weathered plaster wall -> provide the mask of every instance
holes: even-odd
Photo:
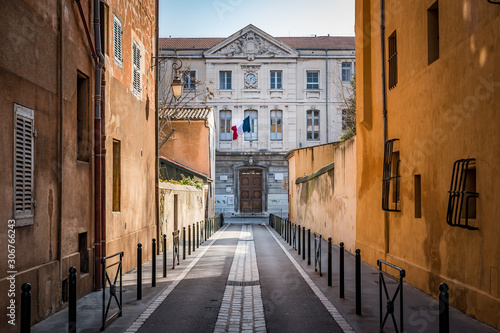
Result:
[[[124,250],[123,270],[127,271],[135,267],[137,263],[134,255],[138,243],[143,243],[143,259],[146,260],[151,257],[151,239],[157,237],[155,210],[155,185],[158,180],[155,177],[155,111],[154,94],[155,68],[151,66],[150,60],[154,53],[155,1],[143,2],[110,0],[106,2],[109,7],[108,20],[109,51],[106,57],[106,165],[106,255],[111,255]],[[113,211],[113,140],[119,140],[121,147],[121,180],[120,211]],[[141,54],[140,64],[142,92],[137,95],[133,92],[132,57],[133,40],[140,46]],[[121,64],[114,59],[113,50],[113,16],[121,20],[123,32],[122,38],[123,60]]]
[[[205,198],[202,190],[199,190],[192,186],[174,184],[161,182],[160,185],[160,235],[167,234],[167,249],[171,249],[173,240],[172,233],[174,230],[175,211],[174,206],[175,196],[177,196],[177,205],[178,209],[177,224],[177,230],[181,231],[180,237],[182,237],[182,231],[184,226],[188,231],[188,226],[193,227],[193,223],[204,221],[205,215]]]
[[[14,103],[34,110],[34,127],[37,133],[34,142],[34,177],[33,198],[35,202],[33,224],[16,228],[16,258],[15,269],[7,269],[7,246],[0,248],[0,256],[5,259],[0,262],[0,308],[6,309],[8,300],[7,293],[9,287],[6,271],[17,270],[15,284],[16,290],[17,328],[19,324],[21,284],[28,282],[32,285],[32,323],[38,322],[62,307],[62,280],[67,278],[69,267],[76,266],[80,272],[80,257],[78,246],[78,234],[87,232],[87,249],[93,258],[92,208],[92,162],[77,161],[77,106],[77,72],[89,77],[89,90],[92,90],[93,66],[80,18],[74,3],[63,1],[60,28],[62,32],[62,59],[59,63],[58,51],[59,25],[57,1],[3,1],[0,13],[0,93],[0,107],[2,119],[0,129],[3,144],[0,150],[1,158],[4,163],[0,171],[0,180],[3,192],[0,208],[0,244],[7,244],[7,221],[13,218],[13,173]],[[89,274],[78,273],[78,297],[83,296],[93,289],[93,268],[90,264]],[[88,0],[81,0],[86,20],[90,23],[91,7]],[[62,164],[59,153],[59,126],[60,114],[62,114]],[[62,202],[59,202],[58,167],[62,167]],[[5,320],[0,321],[0,332],[11,331],[13,327]],[[89,125],[92,117],[91,96],[88,97]],[[58,226],[61,219],[61,242],[58,241]],[[62,111],[58,106],[62,97]],[[58,210],[62,203],[62,217]],[[62,88],[62,94],[59,93],[59,81]],[[59,67],[62,80],[58,78]]]
[[[363,260],[375,267],[377,259],[383,259],[402,267],[407,271],[406,281],[434,296],[438,294],[439,283],[446,282],[450,287],[450,301],[453,306],[490,325],[500,329],[499,256],[500,252],[498,215],[500,217],[498,166],[500,162],[500,153],[498,80],[500,76],[498,47],[500,18],[500,7],[486,2],[439,0],[439,59],[429,65],[427,54],[427,10],[435,1],[403,2],[387,2],[386,39],[393,31],[397,30],[398,64],[398,82],[396,87],[387,91],[388,127],[388,139],[399,138],[401,166],[401,212],[385,212],[381,210],[383,143],[380,37],[378,25],[380,13],[378,4],[368,1],[356,0],[356,41],[358,129],[357,136],[357,214],[356,245],[361,249]],[[449,226],[446,222],[448,195],[454,161],[465,158],[476,158],[476,189],[479,194],[475,224],[480,228],[475,231]],[[422,218],[415,218],[415,198],[414,175],[421,175],[421,196]]]
[[[307,177],[291,177],[289,181],[294,184],[290,188],[290,218],[293,222],[305,227],[313,232],[320,233],[325,240],[332,236],[332,242],[336,244],[344,242],[346,250],[350,252],[354,252],[356,222],[355,218],[356,208],[355,184],[356,178],[355,166],[356,160],[355,138],[342,143],[306,148],[294,151],[289,161],[289,165],[294,165],[290,168],[290,172],[296,170],[298,166],[313,165],[312,156],[319,156],[321,152],[332,152],[335,162],[332,161],[309,173]],[[315,149],[320,151],[313,151]]]

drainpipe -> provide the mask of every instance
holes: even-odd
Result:
[[[325,77],[326,85],[326,130],[326,143],[330,142],[329,141],[329,119],[328,98],[329,94],[328,83],[328,49],[325,49],[325,54],[326,54],[325,58],[326,68],[326,73]]]
[[[106,257],[106,192],[106,148],[105,144],[106,140],[105,121],[105,85],[106,87],[105,73],[106,69],[104,65],[102,68],[101,83],[101,149],[101,191],[101,255],[102,257]],[[102,50],[99,50],[100,54],[102,54]]]
[[[387,140],[387,114],[386,95],[386,91],[385,56],[385,0],[380,0],[381,22],[381,50],[382,72],[382,102],[383,124],[383,128],[384,148],[385,150],[385,143]]]
[[[159,214],[160,210],[159,193],[159,95],[158,91],[159,69],[159,63],[158,59],[159,53],[159,19],[158,21],[159,13],[159,0],[155,0],[155,67],[155,135],[155,211],[156,229],[157,239],[160,239],[160,219]]]
[[[62,27],[63,23],[63,5],[62,0],[58,0],[58,11],[59,29],[57,50],[58,52],[58,70],[57,74],[58,78],[58,87],[59,103],[58,107],[59,111],[58,124],[58,139],[59,143],[58,152],[57,179],[58,195],[57,193],[58,209],[57,234],[57,250],[56,257],[59,262],[59,281],[62,281],[63,277],[62,268],[62,215],[63,211],[62,204],[62,192],[63,188],[62,183],[63,172],[62,174],[63,152],[63,104],[63,39],[62,35],[63,31]]]
[[[102,282],[101,259],[104,255],[102,247],[102,240],[103,232],[102,217],[105,213],[102,202],[105,198],[102,185],[104,179],[103,175],[102,154],[102,134],[101,83],[102,69],[104,62],[104,57],[101,50],[100,29],[100,11],[99,0],[94,0],[94,36],[96,51],[98,57],[95,72],[95,77],[94,110],[95,114],[94,125],[94,184],[95,230],[95,271],[95,289],[102,289]]]

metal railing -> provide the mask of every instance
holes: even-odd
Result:
[[[377,264],[379,268],[379,295],[380,317],[380,331],[382,332],[385,325],[390,314],[396,332],[404,332],[403,309],[403,279],[405,276],[405,270],[401,268],[382,260],[377,260]],[[386,281],[384,276],[394,280],[398,281],[397,279],[382,270],[383,265],[387,266],[396,270],[399,271],[399,280],[398,286],[392,295],[392,298],[389,294],[387,287]],[[399,293],[399,300],[400,298],[399,310],[400,314],[399,323],[399,329],[394,315],[395,309],[394,303]],[[383,315],[383,295],[382,291],[383,289],[386,301],[386,312],[384,317]]]
[[[112,320],[116,317],[122,317],[122,260],[124,253],[120,252],[115,254],[101,259],[102,269],[103,290],[102,303],[103,307],[102,310],[102,325],[100,329],[102,332],[105,328],[107,323]],[[118,307],[118,311],[113,314],[108,318],[108,315],[112,299],[115,299]],[[114,279],[111,280],[107,270],[117,265],[116,273]],[[119,261],[113,263],[107,266],[105,262],[119,255]],[[110,294],[108,302],[106,307],[106,286],[109,282],[109,294]],[[119,277],[119,289],[117,292],[117,281]]]
[[[177,265],[181,264],[180,263],[180,230],[176,230],[172,232],[173,242],[173,252],[172,250],[173,256],[173,260],[172,269],[175,269],[176,261],[177,259]]]
[[[318,271],[319,268],[319,275],[322,276],[321,265],[321,245],[322,235],[318,233],[314,233],[314,246],[315,252],[314,250],[315,258],[315,271]]]

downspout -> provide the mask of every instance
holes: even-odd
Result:
[[[383,128],[384,148],[385,150],[385,143],[387,140],[387,116],[386,93],[386,88],[385,51],[385,0],[380,0],[381,22],[381,50],[382,72],[382,102],[383,124]]]
[[[59,263],[59,281],[62,281],[63,277],[62,268],[62,216],[63,212],[62,203],[62,192],[63,188],[62,183],[63,172],[62,174],[63,152],[63,104],[63,41],[62,35],[63,31],[62,27],[63,21],[62,15],[63,11],[63,4],[62,0],[58,0],[58,15],[59,25],[58,44],[57,48],[58,52],[58,73],[57,71],[58,81],[59,109],[58,126],[59,136],[58,159],[59,159],[57,168],[58,206],[57,237],[57,259]]]
[[[102,177],[101,186],[101,247],[101,256],[106,258],[106,148],[105,144],[106,140],[105,121],[105,90],[106,84],[105,73],[106,69],[104,65],[102,68],[101,83],[101,143],[102,141],[101,150],[101,173]],[[98,51],[102,54],[102,50]]]
[[[159,64],[158,60],[159,52],[159,22],[158,18],[159,12],[159,0],[155,0],[155,57],[154,55],[155,63],[155,211],[156,229],[157,239],[160,239],[160,218],[159,214],[160,210],[159,191],[159,132],[159,98],[158,91],[159,69]]]
[[[326,143],[330,142],[329,141],[329,117],[328,100],[329,96],[328,79],[328,49],[325,49],[325,53],[326,73],[325,77],[326,85],[326,131]]]
[[[102,170],[102,124],[101,101],[101,83],[102,69],[104,62],[104,57],[101,50],[100,29],[100,11],[99,0],[94,0],[94,36],[96,51],[98,57],[95,72],[94,113],[95,111],[94,128],[94,190],[95,194],[94,198],[95,216],[95,271],[95,289],[102,289],[102,282],[101,259],[103,258],[102,239],[102,217],[104,212],[102,210],[103,205],[102,201],[105,200],[102,185],[103,177]]]

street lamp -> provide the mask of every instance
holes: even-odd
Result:
[[[174,73],[175,76],[173,81],[171,85],[174,98],[177,100],[182,96],[183,86],[182,80],[180,78],[177,71],[182,67],[182,60],[179,58],[177,56],[172,64],[172,68],[173,68],[175,72]]]

